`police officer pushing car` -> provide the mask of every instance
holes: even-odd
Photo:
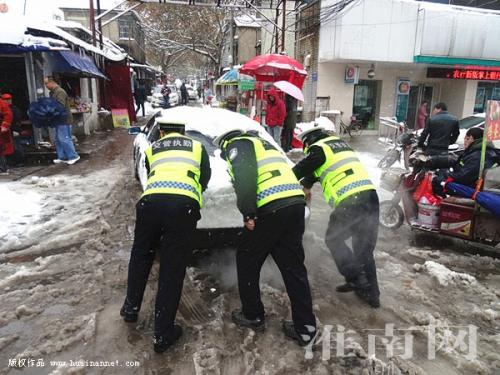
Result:
[[[345,278],[346,283],[336,288],[338,292],[344,292],[355,291],[360,298],[376,309],[380,306],[379,297],[380,293],[378,285],[375,262],[373,254],[377,242],[379,219],[379,201],[375,188],[353,149],[343,140],[336,136],[331,136],[322,127],[316,127],[300,133],[299,138],[303,142],[306,157],[293,168],[294,173],[304,186],[307,198],[310,198],[310,189],[315,182],[319,180],[322,187],[325,199],[334,210],[331,214],[325,238],[326,243],[335,261],[339,271]],[[345,242],[352,239],[352,248]]]
[[[245,228],[236,256],[239,292],[242,308],[232,312],[232,320],[240,327],[246,327],[262,332],[265,328],[265,311],[261,299],[259,284],[260,272],[263,264],[269,254],[273,257],[282,275],[291,304],[292,314],[292,321],[283,320],[282,325],[285,334],[303,346],[308,344],[314,339],[316,332],[316,324],[313,312],[310,288],[304,263],[304,252],[302,241],[304,226],[305,201],[302,188],[283,154],[270,143],[259,137],[257,133],[246,133],[242,130],[234,129],[221,135],[214,140],[214,144],[221,149],[221,156],[227,161],[237,198],[237,206],[242,214]]]
[[[129,262],[127,295],[120,313],[125,322],[137,322],[144,292],[155,255],[154,246],[159,243],[160,268],[155,308],[154,351],[158,353],[163,352],[169,347],[182,335],[182,328],[174,322],[181,295],[187,262],[191,250],[190,241],[200,217],[200,209],[202,205],[202,193],[206,188],[211,176],[211,172],[208,154],[201,143],[184,135],[184,124],[170,121],[159,117],[160,139],[145,151],[148,176],[146,188],[136,207],[136,221],[134,241]]]

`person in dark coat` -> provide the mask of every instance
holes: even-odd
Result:
[[[297,121],[297,99],[287,94],[286,93],[285,99],[286,115],[283,128],[283,132],[282,139],[283,139],[282,146],[285,152],[289,151],[291,148],[293,136]]]
[[[286,109],[285,105],[281,99],[279,98],[278,93],[274,87],[270,89],[267,98],[267,102],[265,120],[268,132],[269,132],[277,144],[281,146],[281,133],[283,128],[283,124],[286,116]]]
[[[143,82],[139,80],[139,84],[136,89],[134,93],[134,96],[137,108],[136,111],[136,116],[139,111],[142,107],[142,115],[144,118],[145,114],[145,102],[147,98],[145,86]]]
[[[169,87],[165,84],[161,91],[163,98],[164,99],[162,107],[163,109],[167,109],[170,108],[170,95],[171,91]]]
[[[450,182],[454,182],[471,187],[475,187],[479,176],[483,137],[483,130],[480,128],[472,128],[467,131],[464,141],[465,150],[456,163],[447,170],[438,174],[433,180],[432,185],[435,194],[442,195],[446,192],[445,185]],[[500,162],[500,150],[495,149],[492,143],[488,141],[486,150],[484,168],[487,169]]]
[[[185,83],[183,82],[180,88],[181,98],[181,105],[187,105],[188,103],[189,97],[187,89]]]
[[[14,153],[14,145],[12,136],[11,127],[13,119],[13,113],[8,103],[0,98],[0,174],[8,174],[8,166],[5,157]]]
[[[448,152],[449,145],[455,143],[459,135],[459,123],[458,119],[447,112],[447,107],[445,103],[437,103],[433,110],[433,116],[427,121],[424,129],[419,138],[418,145],[419,148],[425,148],[426,155],[435,155]]]

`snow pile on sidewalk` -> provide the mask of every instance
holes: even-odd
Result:
[[[316,126],[322,127],[328,130],[335,132],[336,130],[335,125],[331,120],[326,117],[322,116],[321,116],[310,122],[305,122],[297,123],[296,128],[296,134],[300,134],[302,132],[310,129]]]
[[[432,261],[426,261],[423,267],[440,285],[444,286],[455,285],[464,286],[468,286],[476,284],[478,282],[474,276],[468,274],[455,272],[449,269],[443,265]]]

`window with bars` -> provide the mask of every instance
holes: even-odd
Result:
[[[130,19],[120,19],[118,20],[119,32],[119,38],[122,39],[135,39],[134,36],[134,28],[133,21]]]

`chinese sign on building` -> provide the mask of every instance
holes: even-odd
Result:
[[[427,68],[427,78],[436,78],[459,79],[479,80],[490,81],[500,81],[500,70],[486,69],[475,69],[449,68]]]

